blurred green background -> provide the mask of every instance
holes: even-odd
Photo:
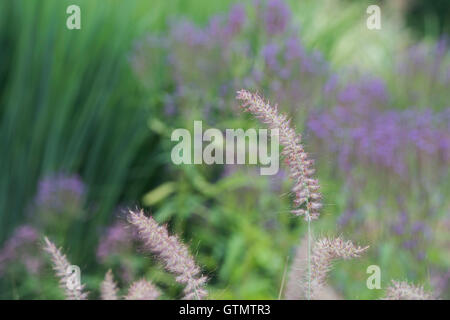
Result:
[[[159,1],[130,0],[126,1],[5,0],[0,3],[0,246],[0,299],[54,299],[63,297],[46,259],[38,251],[44,233],[64,248],[71,263],[79,265],[92,298],[98,297],[100,284],[107,269],[111,267],[125,293],[129,281],[145,275],[163,289],[165,298],[176,298],[181,290],[154,260],[145,254],[123,226],[125,208],[142,207],[184,239],[209,279],[210,298],[223,299],[277,299],[285,268],[289,265],[305,231],[304,221],[289,214],[291,206],[288,175],[260,176],[255,166],[175,166],[170,159],[172,129],[193,128],[193,120],[200,119],[215,129],[263,127],[237,110],[233,92],[241,86],[257,90],[279,104],[293,119],[298,131],[304,132],[305,146],[316,160],[326,206],[318,222],[314,224],[314,235],[341,235],[371,248],[362,259],[335,263],[329,282],[341,298],[372,299],[383,297],[383,290],[369,290],[366,286],[366,267],[373,264],[381,266],[383,289],[391,279],[407,279],[440,293],[441,298],[448,298],[449,257],[449,160],[418,154],[416,149],[405,150],[406,179],[392,173],[391,169],[351,157],[352,171],[346,171],[338,165],[339,157],[306,121],[317,110],[325,112],[333,106],[345,104],[342,93],[352,83],[362,83],[367,76],[381,78],[390,96],[384,101],[364,97],[364,104],[377,104],[377,110],[430,110],[444,121],[436,127],[446,139],[450,131],[449,118],[443,116],[450,106],[447,80],[450,76],[448,47],[444,47],[438,70],[446,72],[438,82],[434,73],[418,67],[411,76],[395,69],[405,61],[420,66],[407,52],[409,47],[434,48],[448,33],[449,1],[377,1],[382,9],[382,30],[367,30],[366,25],[368,1],[241,1],[245,19],[232,1],[179,0]],[[272,43],[280,46],[276,59],[289,50],[293,38],[300,39],[301,72],[297,73],[287,57],[285,61],[289,76],[271,69],[269,56]],[[418,231],[414,246],[406,245],[405,232],[394,232],[396,220],[413,228],[423,221],[427,225]],[[66,29],[67,7],[75,3],[81,7],[81,30]],[[335,75],[339,75],[341,95],[324,93]],[[279,11],[280,20],[269,20],[270,4]],[[347,139],[336,148],[344,151]],[[210,37],[214,26],[218,37]],[[305,63],[310,60],[312,72]]]

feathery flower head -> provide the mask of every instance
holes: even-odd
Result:
[[[423,290],[425,289],[421,286],[416,286],[405,281],[398,281],[392,280],[392,284],[387,290],[385,299],[388,300],[429,300],[433,299],[433,295],[430,293]]]
[[[117,297],[118,290],[117,286],[113,278],[113,275],[111,269],[109,269],[105,276],[105,278],[102,283],[101,286],[101,296],[102,300],[118,300],[118,295]]]
[[[335,238],[326,238],[326,237],[317,240],[314,244],[312,251],[311,262],[312,266],[311,281],[311,296],[313,297],[325,283],[328,272],[331,270],[333,261],[337,259],[347,259],[359,257],[362,253],[368,249],[368,246],[364,247],[356,246],[350,241],[344,241],[341,237]]]
[[[65,290],[66,300],[85,300],[87,297],[87,292],[83,292],[84,285],[75,286],[71,289],[68,284],[70,275],[67,271],[71,265],[64,254],[62,254],[60,249],[58,249],[46,236],[44,239],[45,242],[43,250],[49,253],[53,264],[53,268],[56,272],[56,276],[60,278],[60,287]]]
[[[127,296],[124,298],[127,300],[155,300],[160,296],[160,292],[159,291],[151,282],[144,279],[142,279],[133,283],[130,287]]]
[[[307,237],[305,237],[297,248],[296,250],[295,257],[290,268],[291,269],[286,286],[285,299],[290,300],[299,300],[305,298],[305,280],[307,277],[307,253],[308,255]],[[314,292],[314,299],[319,300],[338,300],[342,299],[335,291],[330,285],[322,285],[320,289]]]
[[[283,114],[279,113],[276,105],[273,107],[262,99],[258,94],[251,93],[246,90],[241,90],[237,92],[237,99],[242,101],[241,107],[252,114],[263,123],[268,125],[270,129],[279,129],[279,136],[283,149],[282,153],[290,170],[290,177],[295,181],[292,190],[295,195],[294,203],[296,208],[291,212],[298,216],[303,215],[306,221],[317,219],[319,215],[319,211],[322,206],[321,201],[321,194],[318,192],[319,188],[319,181],[313,177],[315,171],[313,168],[313,161],[309,159],[301,143],[301,135],[297,134],[294,129],[290,126],[290,120]]]
[[[185,299],[201,299],[207,295],[207,291],[203,288],[206,282],[206,277],[201,276],[201,270],[196,264],[193,258],[184,244],[180,242],[177,236],[170,236],[166,226],[161,226],[151,217],[146,217],[143,211],[136,212],[130,211],[128,217],[128,221],[137,228],[140,237],[144,242],[149,250],[154,254],[164,263],[167,270],[177,275],[176,281],[185,285],[184,294],[185,292]]]

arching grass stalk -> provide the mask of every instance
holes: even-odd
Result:
[[[166,269],[176,275],[175,281],[185,285],[184,292],[184,299],[189,300],[195,299],[200,300],[206,297],[208,293],[204,287],[207,280],[206,277],[202,276],[200,267],[198,267],[193,257],[189,252],[187,246],[181,242],[177,236],[169,234],[166,226],[161,226],[150,216],[145,216],[142,210],[134,212],[130,210],[128,216],[128,221],[136,227],[140,238],[145,243],[146,249],[157,256],[160,261],[164,263]]]
[[[307,299],[310,300],[311,300],[311,220],[309,220],[307,221],[308,225],[308,236],[307,234],[308,240],[308,245],[307,258],[308,270],[308,274],[307,278],[308,284]]]
[[[294,129],[290,125],[290,121],[286,115],[279,113],[276,104],[273,108],[269,103],[264,101],[258,94],[251,93],[245,90],[239,90],[236,98],[242,102],[241,107],[246,111],[252,114],[263,123],[268,125],[270,129],[279,129],[279,140],[283,148],[282,154],[290,171],[290,177],[295,181],[291,191],[295,194],[294,203],[294,209],[290,212],[297,216],[303,216],[308,225],[307,233],[308,249],[307,257],[308,271],[307,280],[308,284],[307,295],[307,300],[311,299],[311,284],[312,280],[311,259],[311,220],[319,218],[319,211],[322,206],[321,201],[321,194],[318,192],[319,186],[318,180],[313,178],[315,171],[313,167],[313,160],[310,160],[301,143],[301,135],[296,133]]]

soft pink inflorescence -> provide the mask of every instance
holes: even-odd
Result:
[[[306,264],[307,258],[307,238],[305,237],[301,242],[296,251],[295,257],[290,268],[291,270],[286,284],[285,299],[290,300],[295,300],[304,299],[306,295],[305,292],[307,284],[305,284],[305,280],[307,276],[307,268]],[[324,284],[319,288],[316,287],[313,298],[316,300],[340,300],[342,299],[334,289],[329,285]]]
[[[135,281],[130,287],[128,291],[128,293],[125,297],[126,300],[156,300],[160,295],[160,293],[158,289],[150,282],[144,279],[140,279],[142,280]]]
[[[146,245],[146,247],[164,263],[167,270],[177,275],[176,281],[185,285],[184,294],[184,299],[201,299],[207,296],[207,292],[204,288],[207,279],[201,275],[201,270],[196,264],[193,258],[185,245],[180,242],[177,236],[170,236],[166,226],[161,226],[151,217],[146,217],[141,209],[139,212],[129,211],[128,221],[138,229],[139,235]]]
[[[314,244],[311,257],[311,297],[314,298],[316,294],[325,283],[327,276],[332,267],[332,262],[337,259],[347,259],[359,257],[363,252],[367,250],[368,246],[366,247],[355,246],[351,241],[344,241],[341,237],[335,238],[326,238],[326,237],[317,240]]]
[[[282,155],[283,155],[287,164],[290,169],[290,176],[294,181],[294,185],[292,191],[295,195],[294,204],[296,208],[290,212],[299,216],[303,215],[306,221],[317,219],[319,215],[319,211],[322,206],[318,180],[313,177],[315,171],[313,168],[313,160],[308,159],[308,155],[305,151],[301,143],[301,135],[296,133],[294,129],[290,126],[290,121],[286,115],[279,113],[276,105],[273,107],[262,99],[258,94],[251,93],[245,90],[241,90],[237,92],[237,99],[242,101],[241,107],[245,110],[251,113],[263,123],[268,125],[270,129],[278,129],[280,142],[283,147]]]
[[[118,300],[118,289],[116,283],[114,282],[113,275],[111,270],[108,270],[103,281],[101,285],[101,296],[102,300]]]
[[[429,300],[434,299],[432,294],[428,292],[424,291],[423,286],[416,286],[407,282],[403,281],[401,282],[392,280],[392,285],[387,288],[385,300]]]
[[[74,286],[72,290],[68,284],[69,276],[68,269],[71,265],[64,254],[46,237],[45,238],[44,251],[50,254],[53,265],[53,269],[56,271],[56,275],[60,278],[60,287],[65,290],[66,300],[85,300],[87,297],[87,293],[83,291],[85,285]]]

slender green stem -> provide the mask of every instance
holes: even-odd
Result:
[[[283,292],[285,280],[287,271],[289,256],[286,257],[284,272],[283,271],[283,275],[282,280],[279,292],[278,299],[279,300],[281,300],[281,297]]]
[[[307,241],[308,247],[307,254],[308,274],[308,284],[307,299],[310,300],[311,300],[311,219],[308,219],[308,230]]]

